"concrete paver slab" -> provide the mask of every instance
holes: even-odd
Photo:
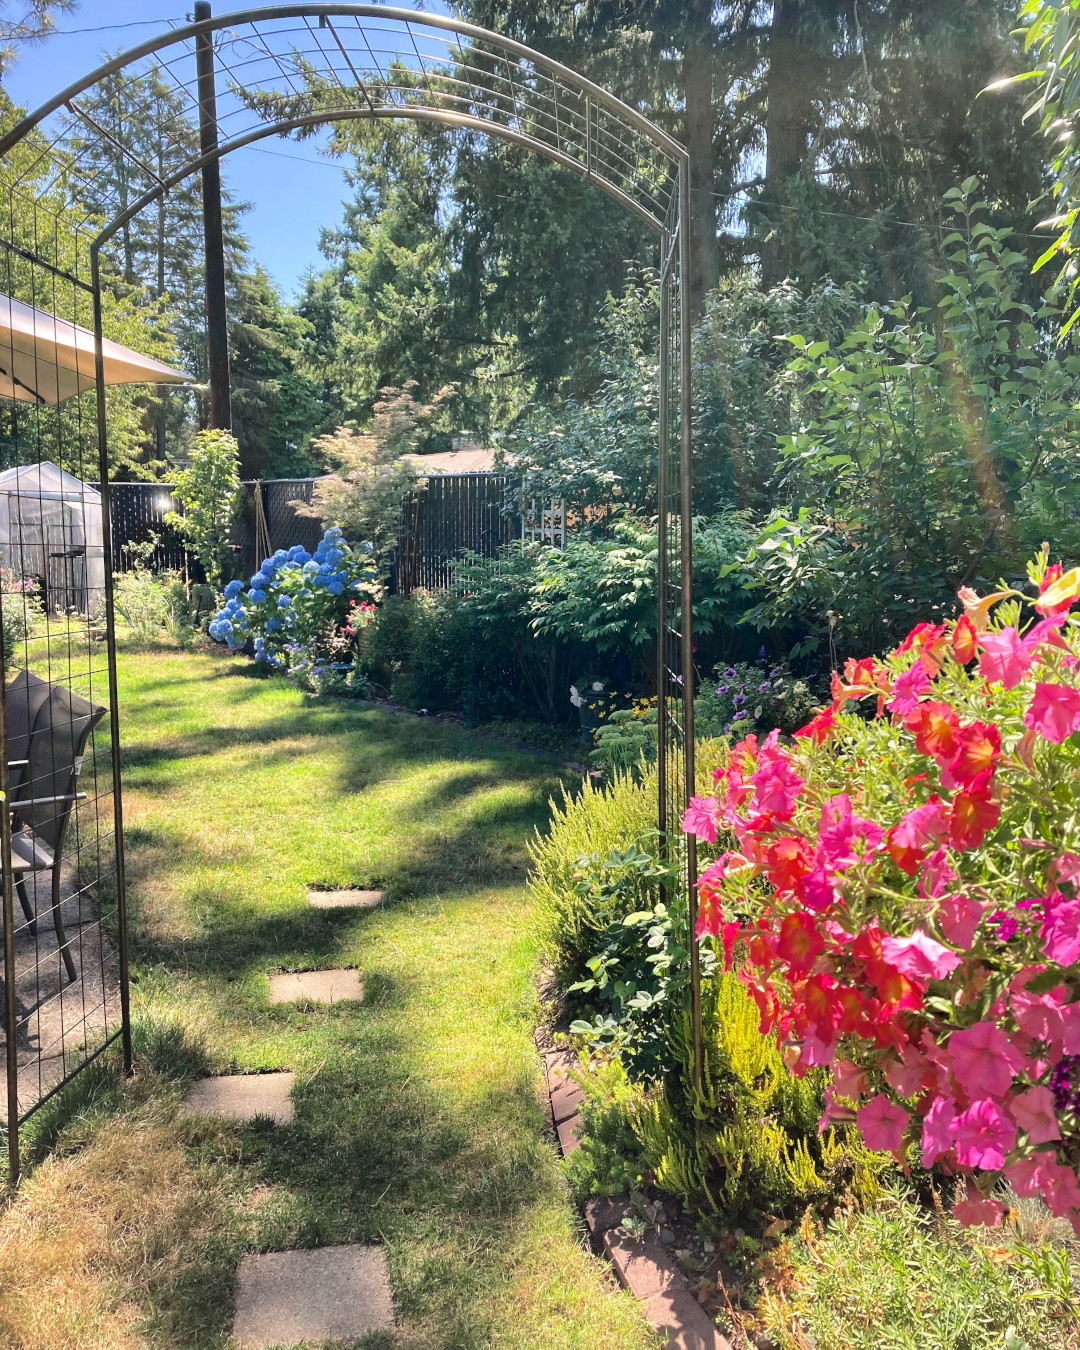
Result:
[[[394,1329],[393,1309],[386,1256],[382,1249],[361,1244],[245,1256],[240,1265],[232,1336],[241,1350],[264,1350],[268,1347],[291,1346],[299,1342],[350,1341],[375,1331]]]
[[[258,1116],[269,1117],[279,1124],[292,1122],[294,1114],[293,1103],[290,1095],[295,1075],[289,1072],[210,1077],[198,1080],[184,1098],[184,1107],[190,1112],[248,1121]]]
[[[301,1001],[332,1003],[346,1001],[361,1002],[364,994],[358,971],[354,969],[331,969],[325,970],[270,975],[269,1004],[277,1004]]]
[[[380,890],[344,889],[342,890],[308,890],[307,899],[310,906],[319,909],[358,908],[373,908],[380,904],[384,893]]]

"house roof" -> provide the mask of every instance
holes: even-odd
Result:
[[[426,454],[405,453],[402,458],[416,464],[421,473],[430,474],[480,473],[489,473],[494,471],[496,453],[495,449],[469,448]]]

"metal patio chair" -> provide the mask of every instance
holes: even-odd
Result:
[[[11,855],[13,881],[30,934],[37,935],[37,916],[26,885],[27,875],[51,871],[51,911],[57,942],[70,982],[78,977],[62,921],[60,888],[64,841],[75,802],[87,796],[76,789],[88,736],[107,711],[61,685],[50,683],[27,671],[20,671],[8,689],[5,698],[10,805],[12,818]]]

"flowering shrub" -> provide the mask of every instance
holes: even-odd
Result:
[[[327,529],[313,556],[300,546],[278,551],[261,565],[247,589],[237,580],[225,587],[225,606],[210,620],[209,635],[235,649],[253,639],[256,660],[320,686],[324,673],[352,669],[352,650],[359,631],[373,618],[377,576],[366,546],[354,550],[344,539],[338,527]]]
[[[740,662],[733,665],[718,665],[695,699],[695,726],[700,736],[741,736],[752,730],[762,732],[778,727],[783,731],[794,731],[813,713],[816,700],[808,685],[795,677],[781,665],[765,666]],[[766,650],[762,648],[758,658],[763,660]]]
[[[705,842],[731,842],[699,878],[699,933],[719,937],[727,966],[741,950],[740,978],[759,1006],[762,1030],[775,1031],[795,1072],[831,1065],[832,1079],[823,1121],[855,1119],[867,1145],[904,1159],[908,1148],[970,1182],[953,1212],[965,1223],[998,1223],[1006,1209],[993,1192],[1002,1177],[1022,1196],[1037,1194],[1080,1231],[1080,799],[1080,617],[1069,614],[1080,593],[1080,570],[1048,566],[1046,548],[1029,570],[1038,618],[1024,626],[1022,596],[1012,590],[981,597],[965,587],[960,617],[943,624],[919,624],[885,660],[851,660],[833,680],[833,701],[799,731],[789,749],[774,731],[762,744],[747,736],[714,775],[715,795],[690,801],[683,828]]]

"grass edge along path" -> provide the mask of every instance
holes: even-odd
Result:
[[[138,1073],[125,1085],[108,1064],[84,1076],[36,1126],[44,1156],[0,1222],[0,1346],[29,1350],[225,1350],[237,1267],[243,1253],[355,1241],[383,1243],[388,1254],[400,1333],[365,1338],[362,1348],[644,1350],[656,1342],[638,1310],[584,1247],[550,1139],[541,1062],[531,1038],[536,1008],[529,902],[523,888],[524,846],[560,779],[553,766],[459,728],[311,699],[226,657],[163,650],[123,653],[120,665]],[[284,1127],[183,1117],[178,1104],[194,1073],[286,1069],[296,1072],[295,1121]],[[274,971],[346,965],[361,969],[366,998],[361,1005],[267,1005],[267,975]],[[377,910],[312,911],[303,896],[310,886],[379,886],[387,897]]]

